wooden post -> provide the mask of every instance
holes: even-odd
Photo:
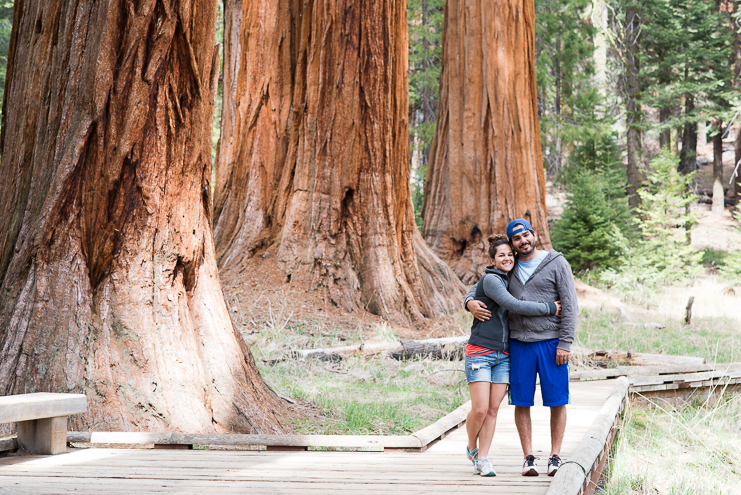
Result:
[[[686,310],[685,325],[690,325],[691,323],[691,318],[692,314],[691,312],[692,306],[694,302],[694,296],[690,296],[686,307]]]
[[[24,421],[17,422],[17,437],[18,443],[34,454],[47,455],[54,455],[66,452],[67,436],[67,416]]]

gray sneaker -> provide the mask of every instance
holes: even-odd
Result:
[[[473,451],[471,451],[466,447],[468,459],[475,465],[478,458],[478,449],[474,447]]]
[[[489,477],[496,476],[496,473],[492,467],[491,463],[487,457],[483,457],[477,461],[476,465],[480,475],[482,476]]]

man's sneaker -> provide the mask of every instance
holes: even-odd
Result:
[[[476,462],[476,468],[481,476],[489,477],[496,476],[496,473],[493,468],[490,461],[487,457],[483,457]]]
[[[532,455],[528,455],[525,459],[523,466],[522,475],[525,476],[538,476],[539,474],[537,467],[536,457]]]
[[[474,447],[473,451],[471,451],[466,447],[468,459],[475,465],[478,458],[478,449]]]
[[[548,463],[548,476],[554,476],[562,464],[561,458],[556,453],[549,458]]]

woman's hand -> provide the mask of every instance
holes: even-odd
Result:
[[[555,301],[555,303],[557,307],[557,311],[555,315],[555,316],[560,317],[562,316],[562,306],[560,301]]]

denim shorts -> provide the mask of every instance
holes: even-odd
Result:
[[[482,356],[465,356],[465,370],[468,383],[477,382],[504,383],[508,385],[510,377],[510,360],[508,355],[502,352],[496,351]]]

